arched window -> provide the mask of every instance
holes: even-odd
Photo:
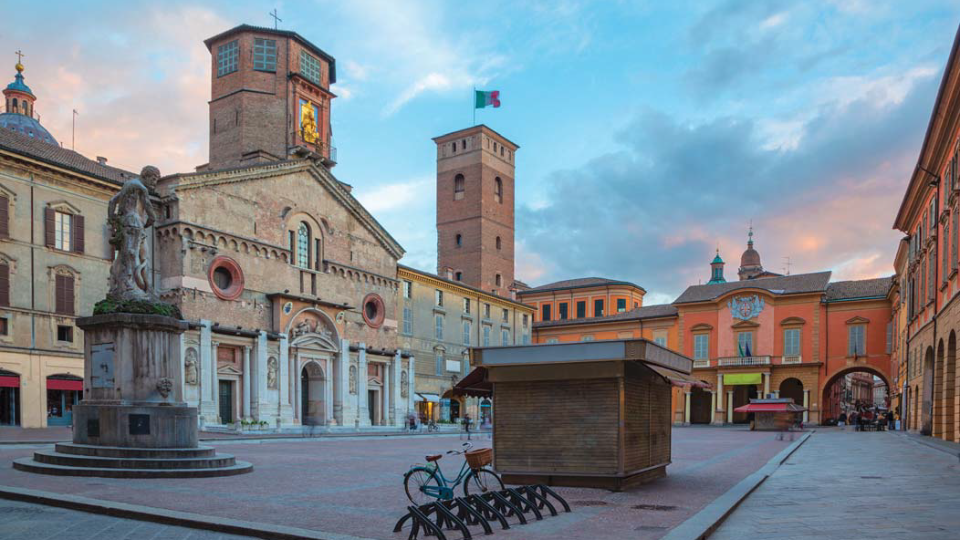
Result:
[[[457,174],[455,178],[454,187],[454,200],[461,200],[464,196],[464,176],[461,174]]]
[[[18,107],[18,102],[17,98],[13,98],[12,104],[13,109],[12,111],[13,113],[17,113],[19,112]]]
[[[461,234],[457,234],[455,238],[456,247],[458,247],[458,248],[462,246],[462,236]]]
[[[495,201],[502,204],[502,194],[503,186],[502,181],[500,177],[495,177],[494,195]]]
[[[497,236],[495,241],[495,245],[497,250],[501,250],[501,237],[499,236]]]
[[[309,268],[310,236],[310,231],[309,226],[305,223],[301,222],[298,232],[297,249],[297,266],[304,268]]]

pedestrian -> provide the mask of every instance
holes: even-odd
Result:
[[[463,422],[465,426],[465,430],[467,434],[468,438],[468,441],[471,440],[471,431],[470,431],[472,420],[469,413],[467,413],[464,417]]]
[[[895,420],[893,411],[889,410],[888,410],[886,414],[886,416],[887,426],[888,430],[894,430],[895,425],[894,424]]]
[[[852,411],[848,417],[848,419],[849,423],[853,426],[855,431],[859,430],[858,429],[858,425],[857,423],[859,414],[855,411]]]
[[[847,415],[845,412],[841,412],[841,413],[838,418],[838,426],[842,429],[840,430],[845,430],[845,427],[847,419]]]

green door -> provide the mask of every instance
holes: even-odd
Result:
[[[219,381],[219,415],[222,424],[228,424],[233,422],[233,383],[230,381]]]

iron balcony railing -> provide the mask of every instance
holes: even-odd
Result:
[[[718,365],[722,367],[725,366],[746,366],[771,365],[771,356],[744,356],[742,357],[724,357],[718,358]]]

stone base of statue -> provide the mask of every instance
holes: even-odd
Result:
[[[143,478],[203,477],[235,475],[252,471],[252,465],[225,454],[217,454],[213,448],[198,446],[198,417],[196,408],[187,406],[183,399],[183,365],[180,353],[180,335],[188,328],[185,321],[159,315],[112,313],[78,319],[77,324],[85,333],[84,400],[73,409],[73,443],[56,444],[55,449],[36,452],[33,457],[16,460],[13,467],[24,471],[58,475]]]

